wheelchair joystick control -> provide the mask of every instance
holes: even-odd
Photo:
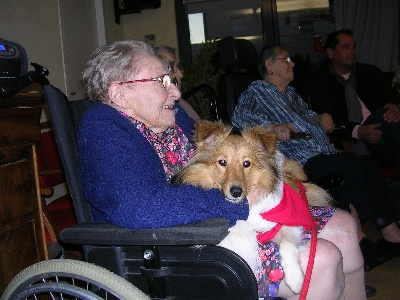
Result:
[[[153,259],[154,255],[153,251],[149,249],[145,249],[147,250],[144,250],[143,255],[144,259],[149,260]]]

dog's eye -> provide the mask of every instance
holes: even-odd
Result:
[[[217,162],[222,166],[226,166],[227,164],[226,160],[222,159]]]
[[[243,163],[243,167],[246,168],[250,167],[251,163],[248,161],[244,161]]]

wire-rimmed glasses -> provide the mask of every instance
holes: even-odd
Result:
[[[290,63],[292,61],[290,57],[276,57],[278,58],[274,58],[274,60],[280,59],[284,60],[288,63]]]
[[[126,81],[116,83],[119,84],[127,84],[132,83],[143,82],[158,81],[167,92],[170,89],[171,83],[175,85],[176,86],[178,85],[178,81],[177,78],[174,77],[170,78],[172,77],[168,74],[164,74],[160,76],[147,79],[141,79]]]

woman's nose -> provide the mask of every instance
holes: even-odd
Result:
[[[177,86],[175,84],[171,84],[170,89],[168,91],[169,95],[172,99],[176,101],[180,99],[181,95],[181,93]]]

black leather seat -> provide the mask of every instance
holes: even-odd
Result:
[[[257,52],[254,46],[250,41],[243,39],[236,39],[230,36],[221,39],[217,43],[221,64],[226,71],[226,72],[219,77],[217,85],[218,95],[218,109],[220,113],[219,119],[227,123],[231,123],[231,117],[238,102],[240,96],[248,87],[253,81],[261,78],[257,70]]]

